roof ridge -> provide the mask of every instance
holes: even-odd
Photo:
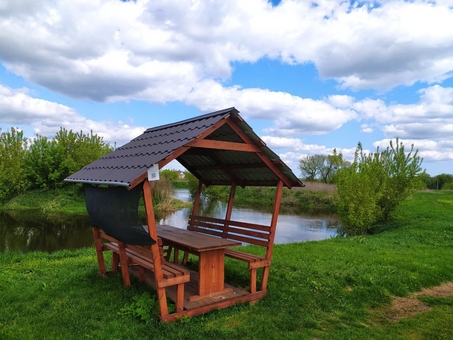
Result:
[[[216,111],[202,115],[190,118],[176,122],[159,126],[151,128],[148,128],[144,133],[152,132],[167,128],[176,126],[203,119],[218,115],[225,114],[233,111],[234,112],[239,113],[239,112],[235,107],[231,107],[229,108],[228,108]]]

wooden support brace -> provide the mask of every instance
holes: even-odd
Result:
[[[158,242],[158,238],[155,219],[154,215],[154,211],[152,201],[152,196],[149,181],[145,180],[143,187],[143,192],[146,212],[148,225],[148,230],[151,238],[155,240],[156,242],[151,248],[153,259],[154,266],[155,280],[156,287],[159,287],[158,283],[163,279],[162,265],[160,251]],[[166,297],[165,288],[157,288],[158,301],[161,315],[162,318],[168,315],[168,309]]]
[[[139,266],[139,282],[144,282],[145,280],[145,268],[141,266]]]
[[[121,267],[124,285],[125,284],[128,288],[131,284],[129,272],[128,261],[124,243],[119,241],[118,242],[119,255],[120,259]]]
[[[116,272],[118,271],[119,261],[119,254],[115,252],[112,252],[112,265],[111,270],[112,272]]]
[[[178,284],[177,287],[176,307],[176,312],[179,313],[183,311],[184,307],[184,284]]]
[[[179,263],[179,250],[180,249],[176,248],[174,250],[174,260],[173,262],[177,264]]]
[[[254,268],[250,270],[250,293],[252,293],[252,294],[256,292],[256,268]]]
[[[275,197],[273,209],[271,222],[270,229],[271,229],[270,234],[269,245],[266,251],[266,259],[270,262],[271,260],[276,228],[281,201],[281,197],[283,188],[283,182],[279,181],[276,192]],[[263,275],[262,277],[260,290],[266,290],[270,268],[269,266],[265,266],[263,270]]]
[[[100,236],[100,232],[98,228],[93,228],[94,239],[95,241],[95,246],[97,257],[99,268],[100,274],[105,275],[106,275],[106,272],[104,259],[102,249],[102,245]]]

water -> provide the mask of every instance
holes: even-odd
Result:
[[[62,249],[75,249],[93,245],[93,237],[88,217],[59,214],[45,215],[35,211],[22,211],[17,213],[8,213],[0,214],[0,252],[8,250],[24,252],[35,251],[41,251],[50,252]],[[323,214],[310,214],[282,208],[279,215],[275,243],[285,243],[315,240],[321,240],[337,235],[338,220],[335,216]],[[243,206],[235,206],[232,212],[232,220],[266,225],[270,225],[271,217],[270,208]],[[226,214],[227,202],[218,200],[209,202],[201,200],[199,210],[200,215],[224,219]],[[162,217],[157,223],[170,225],[186,229],[189,215],[191,214],[192,208],[186,208]],[[187,202],[192,202],[188,189],[175,189],[174,197]]]

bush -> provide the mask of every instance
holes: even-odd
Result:
[[[450,183],[446,183],[442,186],[442,190],[453,190],[453,182],[448,182]]]
[[[160,177],[163,179],[168,180],[172,182],[175,182],[179,180],[179,174],[177,170],[175,170],[165,169],[160,172]]]
[[[0,201],[4,202],[8,200],[27,189],[56,189],[66,184],[62,181],[68,176],[113,150],[103,139],[92,132],[88,135],[81,132],[77,133],[61,128],[53,140],[38,135],[32,140],[25,139],[22,131],[12,128],[10,132],[1,133],[0,138]]]
[[[382,196],[382,192],[380,189],[380,182],[376,179],[381,176],[381,170],[378,166],[379,162],[376,155],[372,158],[369,156],[365,156],[360,148],[356,150],[355,159],[352,165],[339,171],[337,178],[337,188],[336,199],[337,211],[345,232],[348,235],[362,235],[367,233],[371,225],[377,221],[381,215],[381,211],[378,203]]]
[[[27,188],[29,184],[26,178],[26,172],[25,168],[27,153],[27,140],[23,135],[23,131],[12,128],[11,130],[0,134],[0,201],[4,202]]]
[[[418,151],[414,151],[413,144],[410,151],[406,154],[403,144],[397,139],[395,145],[390,140],[390,146],[384,151],[371,154],[364,154],[360,142],[356,151],[354,161],[350,168],[343,168],[338,172],[337,181],[337,191],[336,198],[338,213],[346,234],[351,235],[366,234],[370,229],[372,224],[378,221],[386,221],[393,210],[405,199],[420,186],[421,165],[422,159],[417,156]]]

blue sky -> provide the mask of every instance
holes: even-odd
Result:
[[[425,160],[424,166],[430,174],[453,173],[453,14],[451,0],[406,2],[391,0],[354,2],[326,0],[313,3],[305,1],[273,1],[273,5],[263,0],[207,2],[201,1],[75,1],[36,1],[9,2],[0,14],[0,127],[4,130],[13,126],[20,127],[30,137],[37,133],[52,137],[60,126],[99,133],[107,140],[122,145],[148,127],[161,125],[234,105],[254,129],[298,174],[297,161],[309,154],[330,153],[335,147],[350,159],[359,140],[368,150],[386,146],[389,139],[400,137],[407,146],[413,143]]]

